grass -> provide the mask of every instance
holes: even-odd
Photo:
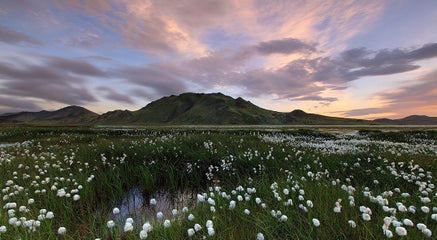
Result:
[[[294,131],[224,130],[164,129],[112,129],[50,128],[5,128],[0,131],[0,142],[20,142],[17,146],[0,148],[0,207],[0,226],[5,226],[7,230],[0,234],[0,239],[96,239],[137,239],[145,221],[150,221],[154,229],[148,233],[148,239],[188,239],[187,230],[197,223],[203,228],[193,235],[192,239],[256,239],[259,232],[267,239],[385,239],[382,229],[385,217],[391,217],[390,229],[396,238],[395,222],[408,218],[415,224],[422,223],[436,236],[437,222],[432,216],[437,213],[437,198],[435,186],[437,135],[435,131],[362,131],[356,136],[337,135],[308,129]],[[106,223],[117,218],[111,212],[113,207],[119,206],[124,194],[134,187],[141,189],[146,202],[156,191],[164,189],[169,192],[187,189],[211,199],[215,204],[193,200],[186,213],[178,209],[178,216],[165,216],[172,224],[166,229],[162,220],[148,217],[134,223],[134,231],[123,232],[124,221],[116,223],[116,227],[108,229]],[[408,232],[407,239],[422,239],[427,236],[416,227],[404,226]],[[359,206],[371,209],[371,221],[364,221]],[[415,207],[416,213],[400,211],[399,204]],[[54,212],[55,217],[51,219],[42,218],[41,209]],[[212,221],[215,234],[210,237],[206,224],[208,220]],[[332,210],[341,198],[341,213]],[[60,236],[57,231],[59,227],[66,227],[67,233]],[[320,227],[313,226],[313,219],[320,220]],[[431,210],[427,214],[421,210],[422,205]],[[229,209],[230,201],[236,201],[235,208]],[[348,226],[351,219],[357,224],[355,228]],[[196,217],[193,221],[187,220],[190,213]],[[81,196],[79,200],[73,201],[74,194]],[[7,203],[15,203],[15,207],[9,208]],[[430,202],[421,202],[426,196]],[[63,191],[71,196],[63,196]]]

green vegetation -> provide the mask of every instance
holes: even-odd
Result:
[[[115,239],[136,239],[140,238],[157,239],[200,239],[204,237],[211,239],[383,239],[388,236],[401,237],[404,229],[409,239],[432,239],[437,233],[437,201],[436,180],[437,132],[428,130],[387,132],[376,130],[367,130],[332,133],[308,129],[267,131],[255,130],[130,129],[34,128],[5,128],[0,131],[0,144],[14,143],[0,146],[0,239]],[[158,191],[178,195],[185,191],[190,192],[191,200],[181,205],[169,206],[176,209],[172,214],[165,212],[160,216]],[[136,212],[126,212],[123,199],[133,188],[138,190],[142,204]],[[115,207],[121,209],[121,213],[112,213]]]
[[[330,117],[314,114],[309,114],[300,110],[296,110],[286,113],[277,112],[261,108],[241,98],[235,99],[220,93],[210,94],[185,93],[180,95],[161,98],[136,111],[122,110],[111,111],[101,115],[98,115],[83,108],[74,106],[68,107],[53,112],[43,111],[35,113],[20,113],[0,116],[0,123],[13,124],[27,124],[43,126],[88,125],[115,125],[119,126],[134,125],[245,125],[258,125],[262,124],[271,125],[290,124],[297,125],[310,124],[308,125],[325,124],[331,125],[335,124],[340,125],[374,124],[373,122],[364,120]]]

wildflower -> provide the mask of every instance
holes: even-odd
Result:
[[[430,207],[424,206],[421,207],[422,212],[427,213],[429,213],[430,209],[428,208]]]
[[[133,227],[132,223],[128,222],[126,222],[124,226],[124,232],[133,231]]]
[[[205,197],[203,195],[199,194],[197,194],[197,198],[198,202],[204,202],[205,201]]]
[[[116,207],[114,208],[113,209],[113,214],[115,215],[120,213],[120,209]]]
[[[36,201],[32,198],[29,198],[28,201],[29,206],[30,205],[34,203]]]
[[[115,225],[115,224],[113,220],[109,220],[107,223],[107,227],[109,228],[113,228]]]
[[[403,221],[404,225],[408,226],[412,226],[410,227],[414,226],[413,222],[409,219],[404,219]]]
[[[213,227],[208,227],[207,230],[209,236],[211,236],[215,235],[215,231]]]
[[[0,234],[3,233],[5,233],[7,230],[6,226],[2,225],[4,226],[0,226]]]
[[[66,228],[64,227],[59,227],[57,232],[58,232],[59,235],[62,235],[66,233]]]
[[[431,237],[432,235],[432,234],[431,230],[426,228],[427,229],[424,229],[423,228],[422,233],[428,237]]]
[[[164,228],[166,228],[170,227],[171,223],[170,220],[166,219],[163,224]]]
[[[265,239],[263,234],[262,233],[258,233],[257,236],[257,240],[264,240]]]
[[[371,216],[369,214],[365,213],[363,213],[362,216],[363,220],[366,221],[370,221],[371,220]]]
[[[189,214],[188,219],[189,221],[193,221],[195,218],[193,214]]]
[[[215,201],[211,198],[208,198],[207,202],[211,205],[215,206],[213,205],[215,205]]]
[[[49,219],[53,219],[54,217],[54,213],[52,211],[48,211],[46,214],[45,218]]]
[[[76,194],[73,196],[73,200],[76,201],[78,201],[80,199],[80,195]]]
[[[313,217],[312,222],[315,227],[319,227],[320,225],[320,221],[318,219],[314,218]]]
[[[286,222],[288,219],[289,218],[285,215],[282,215],[279,220],[282,222]]]
[[[177,209],[172,209],[172,215],[175,216],[179,213],[178,212]]]
[[[213,222],[211,220],[207,220],[206,225],[207,228],[212,228],[213,226]]]
[[[147,221],[144,225],[143,223],[142,229],[146,231],[147,232],[151,232],[153,227],[152,226],[150,223],[150,222]]]
[[[383,231],[386,237],[388,238],[392,238],[393,236],[393,235],[392,231],[388,229],[384,229]]]
[[[189,237],[191,237],[195,234],[195,230],[193,228],[189,228],[187,231]]]
[[[235,208],[236,203],[233,199],[231,202],[230,200],[229,206],[230,211],[231,210]]]
[[[202,229],[201,225],[196,223],[194,226],[194,230],[197,232],[201,230]]]
[[[407,234],[407,230],[403,227],[396,227],[395,229],[396,233],[400,236],[406,236]]]
[[[140,239],[146,239],[148,236],[147,231],[145,230],[141,230],[139,234]]]
[[[348,223],[350,227],[355,228],[356,228],[356,224],[355,221],[351,220],[349,220]]]
[[[416,226],[418,229],[422,231],[422,230],[427,228],[427,226],[426,225],[422,223],[418,223]]]

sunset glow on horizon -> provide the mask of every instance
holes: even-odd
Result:
[[[437,116],[437,3],[431,0],[369,1],[329,1],[193,0],[170,1],[166,0],[95,0],[91,1],[73,0],[34,1],[19,0],[0,2],[0,113],[59,109],[68,105],[79,105],[97,113],[118,109],[136,110],[161,97],[189,92],[220,92],[235,98],[241,97],[263,108],[283,112],[301,109],[308,112],[332,116],[370,119],[381,118],[400,118],[412,115]]]

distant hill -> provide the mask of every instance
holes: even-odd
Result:
[[[181,125],[361,125],[382,124],[405,125],[437,125],[437,117],[417,116],[412,116],[401,119],[379,119],[372,121],[356,119],[332,117],[308,113],[301,110],[295,110],[291,112],[277,112],[261,108],[239,97],[235,99],[220,93],[182,93],[184,94],[167,96],[152,102],[137,111],[121,110],[115,110],[99,115],[82,107],[76,106],[70,106],[54,111],[25,112],[11,113],[0,115],[0,123],[5,124],[63,125]]]
[[[390,119],[384,118],[380,119],[376,119],[373,121],[381,124],[396,125],[437,125],[437,117],[431,117],[423,115],[412,115],[407,117],[399,119]]]
[[[69,124],[82,124],[91,122],[99,115],[82,107],[76,106],[70,106],[54,111],[47,111],[45,110],[37,112],[27,112],[11,113],[4,115],[0,116],[0,123],[19,124],[27,123],[48,124],[64,125]]]
[[[160,124],[193,125],[199,124],[212,125],[253,125],[266,124],[270,125],[287,124],[372,124],[371,121],[352,119],[330,117],[314,114],[309,114],[300,110],[296,110],[288,113],[282,113],[261,108],[241,98],[234,98],[218,93],[205,94],[201,93],[185,93],[177,96],[173,95],[159,99],[136,111],[123,111],[119,110],[108,112],[100,116],[96,120],[97,124],[123,125],[124,124]]]

